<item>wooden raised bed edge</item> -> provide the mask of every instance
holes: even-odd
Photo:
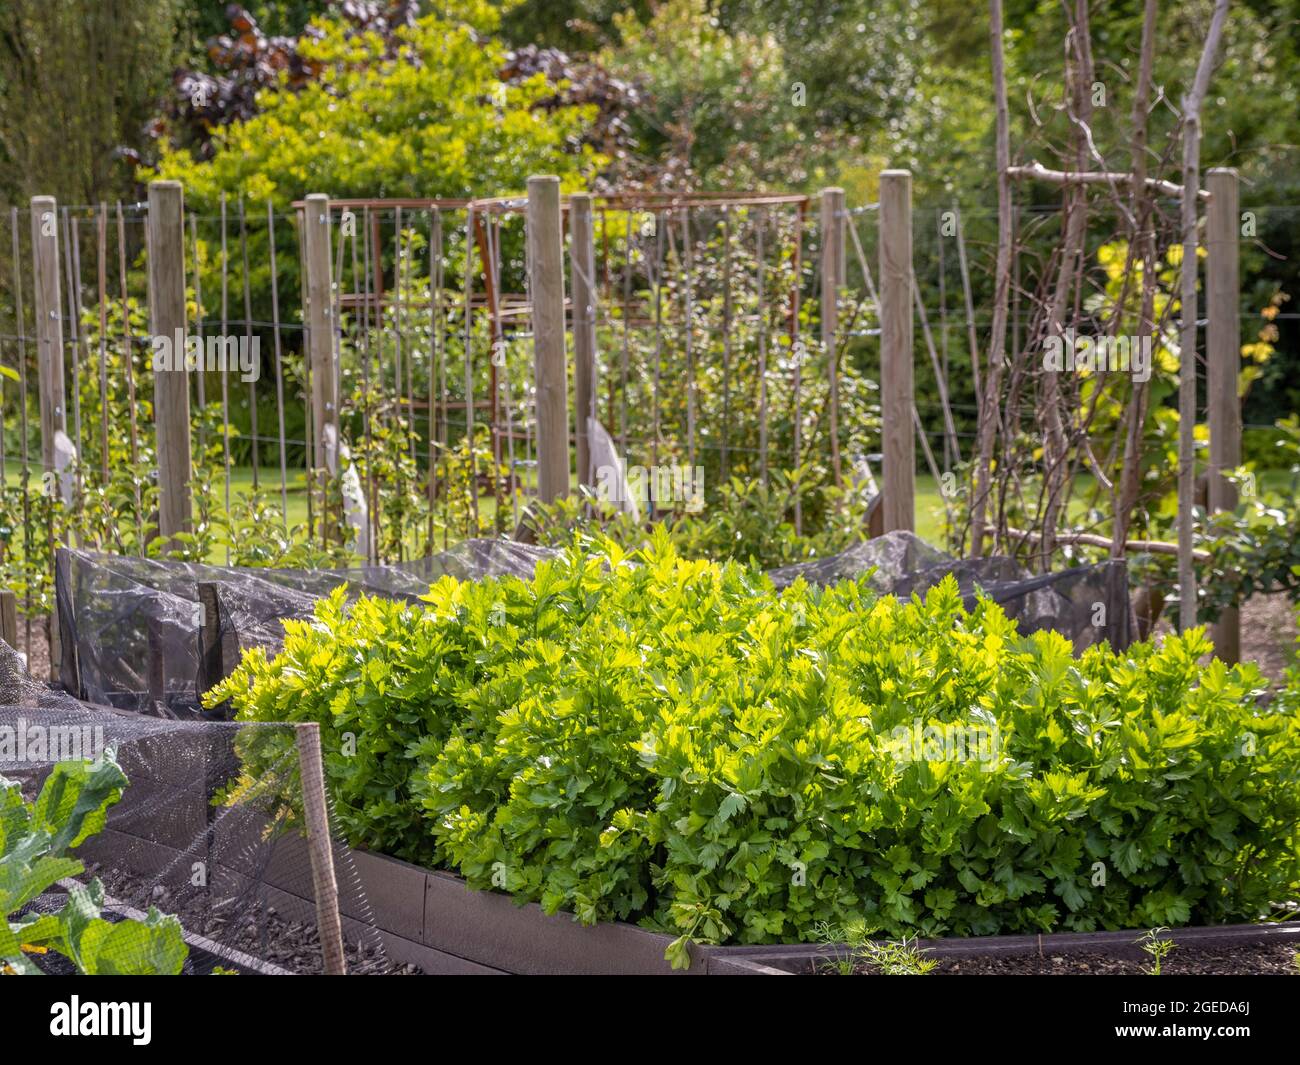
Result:
[[[370,901],[374,921],[382,931],[424,920],[424,947],[504,972],[539,974],[656,974],[672,972],[662,954],[674,937],[618,921],[583,927],[566,914],[546,915],[535,902],[520,906],[507,895],[471,890],[462,878],[443,871],[432,871],[382,855],[353,851],[361,884]],[[921,940],[919,946],[942,958],[1039,953],[1086,952],[1143,956],[1136,940],[1146,930]],[[819,960],[830,960],[848,951],[845,945],[794,944],[747,946],[692,946],[692,965],[685,975],[784,975],[810,971]],[[1235,945],[1287,941],[1300,948],[1300,921],[1283,923],[1180,928],[1165,934],[1181,946]],[[422,878],[425,885],[423,912],[420,916],[416,886]]]
[[[546,915],[537,903],[519,904],[508,895],[471,889],[461,877],[372,852],[339,848],[336,861],[345,936],[352,941],[377,934],[391,958],[439,974],[616,975],[674,974],[663,954],[674,937],[618,921],[584,927],[567,914]],[[1097,952],[1142,957],[1136,941],[1145,929],[1131,931],[1001,936],[921,940],[917,946],[940,958],[1038,953]],[[266,900],[289,920],[315,922],[304,840],[288,834],[276,839],[270,860],[256,869],[239,863],[215,866],[212,873],[262,889]],[[811,971],[819,960],[831,960],[848,952],[845,945],[791,944],[746,946],[691,946],[691,967],[675,975],[783,975]],[[110,823],[93,849],[148,876],[188,875],[189,863],[156,819],[127,817]],[[1227,945],[1287,941],[1300,948],[1300,921],[1279,923],[1183,928],[1166,933],[1179,945]],[[218,819],[216,855],[253,854],[257,848],[239,846],[259,838],[258,826],[245,818]]]
[[[918,940],[915,946],[937,960],[1000,956],[1071,954],[1088,953],[1139,959],[1145,956],[1138,941],[1147,929],[1084,933],[1060,933]],[[1185,927],[1166,930],[1161,935],[1182,947],[1234,946],[1283,942],[1300,951],[1300,921],[1289,922]],[[819,961],[830,962],[847,954],[850,949],[845,945],[792,944],[710,948],[721,952],[729,962],[747,964],[786,975],[811,971]]]

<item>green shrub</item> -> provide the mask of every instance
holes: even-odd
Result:
[[[423,608],[375,599],[323,601],[313,623],[289,623],[284,653],[272,661],[254,651],[210,699],[232,699],[242,720],[316,720],[323,725],[329,786],[352,843],[461,872],[476,889],[499,888],[588,922],[622,918],[704,941],[766,942],[815,939],[819,928],[864,920],[890,938],[1182,925],[1256,919],[1298,893],[1300,727],[1295,716],[1256,705],[1264,686],[1254,665],[1198,664],[1210,648],[1201,630],[1116,653],[1102,646],[1073,659],[1069,642],[1054,632],[1021,637],[997,605],[983,600],[968,613],[951,578],[913,602],[874,597],[861,582],[820,590],[799,583],[779,594],[757,570],[678,558],[661,532],[655,545],[629,559],[617,547],[540,566],[534,580],[438,581]]]

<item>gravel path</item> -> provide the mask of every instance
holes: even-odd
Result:
[[[1297,631],[1296,611],[1285,593],[1258,595],[1248,601],[1241,612],[1241,653],[1243,661],[1257,661],[1262,673],[1276,683],[1281,682],[1288,667],[1295,663]]]

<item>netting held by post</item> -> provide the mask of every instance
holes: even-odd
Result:
[[[8,925],[0,925],[0,966],[14,972],[113,974],[310,973],[324,970],[313,862],[305,836],[296,730],[288,726],[166,720],[81,702],[29,679],[12,649],[0,643],[0,813],[0,863],[9,874],[0,890]],[[337,887],[344,957],[351,972],[409,972],[388,958],[348,848],[327,838],[316,859],[326,856]]]

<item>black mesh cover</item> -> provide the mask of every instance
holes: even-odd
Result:
[[[363,594],[415,599],[443,574],[466,581],[507,574],[531,577],[539,560],[556,555],[553,550],[502,540],[468,540],[443,553],[405,563],[318,570],[243,568],[118,556],[67,548],[59,550],[56,565],[56,588],[63,653],[61,680],[67,690],[96,703],[169,716],[193,716],[199,712],[198,694],[222,673],[215,656],[223,644],[228,652],[252,646],[278,647],[282,638],[281,619],[309,616],[315,600],[343,584],[352,596]],[[233,668],[237,656],[223,667]]]
[[[401,564],[317,570],[243,568],[123,557],[69,549],[59,551],[56,570],[59,617],[63,647],[62,682],[66,690],[92,702],[164,716],[201,717],[199,695],[236,665],[243,650],[260,646],[273,653],[282,646],[284,620],[310,617],[316,600],[343,584],[351,596],[366,594],[416,601],[443,574],[467,581],[508,574],[530,578],[540,560],[556,557],[556,550],[503,540],[470,540],[438,555]],[[773,570],[770,575],[779,589],[799,577],[823,585],[873,572],[869,582],[881,592],[904,597],[923,592],[951,572],[971,606],[978,588],[1005,608],[1025,633],[1051,628],[1070,638],[1078,651],[1106,639],[1114,648],[1128,647],[1134,632],[1128,599],[1127,572],[1122,561],[1079,567],[1043,576],[1028,576],[1010,558],[955,560],[908,533],[895,532],[857,545],[839,555]]]
[[[165,719],[82,702],[31,679],[16,654],[0,640],[0,791],[32,804],[60,765],[111,762],[116,784],[103,821],[85,839],[48,857],[79,862],[54,880],[44,876],[16,911],[0,917],[21,921],[62,912],[79,892],[102,892],[99,917],[110,924],[145,920],[152,907],[180,925],[170,935],[184,937],[183,974],[208,974],[220,969],[251,974],[314,973],[323,971],[317,888],[323,862],[331,871],[344,933],[343,951],[350,973],[388,973],[413,971],[389,958],[385,937],[376,926],[352,850],[331,830],[327,858],[310,854],[302,831],[299,732],[294,726]],[[16,964],[55,976],[77,971],[72,961],[58,949],[27,945]],[[130,930],[111,960],[118,966],[154,966],[162,955]],[[76,813],[67,799],[57,804],[58,819]],[[257,754],[255,778],[248,770],[250,754]],[[21,862],[10,837],[7,857]]]
[[[965,560],[954,559],[907,532],[892,532],[827,558],[782,567],[769,573],[777,587],[784,587],[799,578],[824,586],[872,572],[868,582],[882,593],[905,597],[923,593],[951,573],[957,580],[968,607],[974,607],[977,589],[1003,607],[1007,614],[1017,620],[1022,634],[1048,629],[1058,631],[1072,641],[1077,652],[1104,640],[1117,650],[1130,646],[1135,628],[1129,600],[1127,566],[1118,560],[1037,576],[1027,575],[1015,561],[1003,556]]]

